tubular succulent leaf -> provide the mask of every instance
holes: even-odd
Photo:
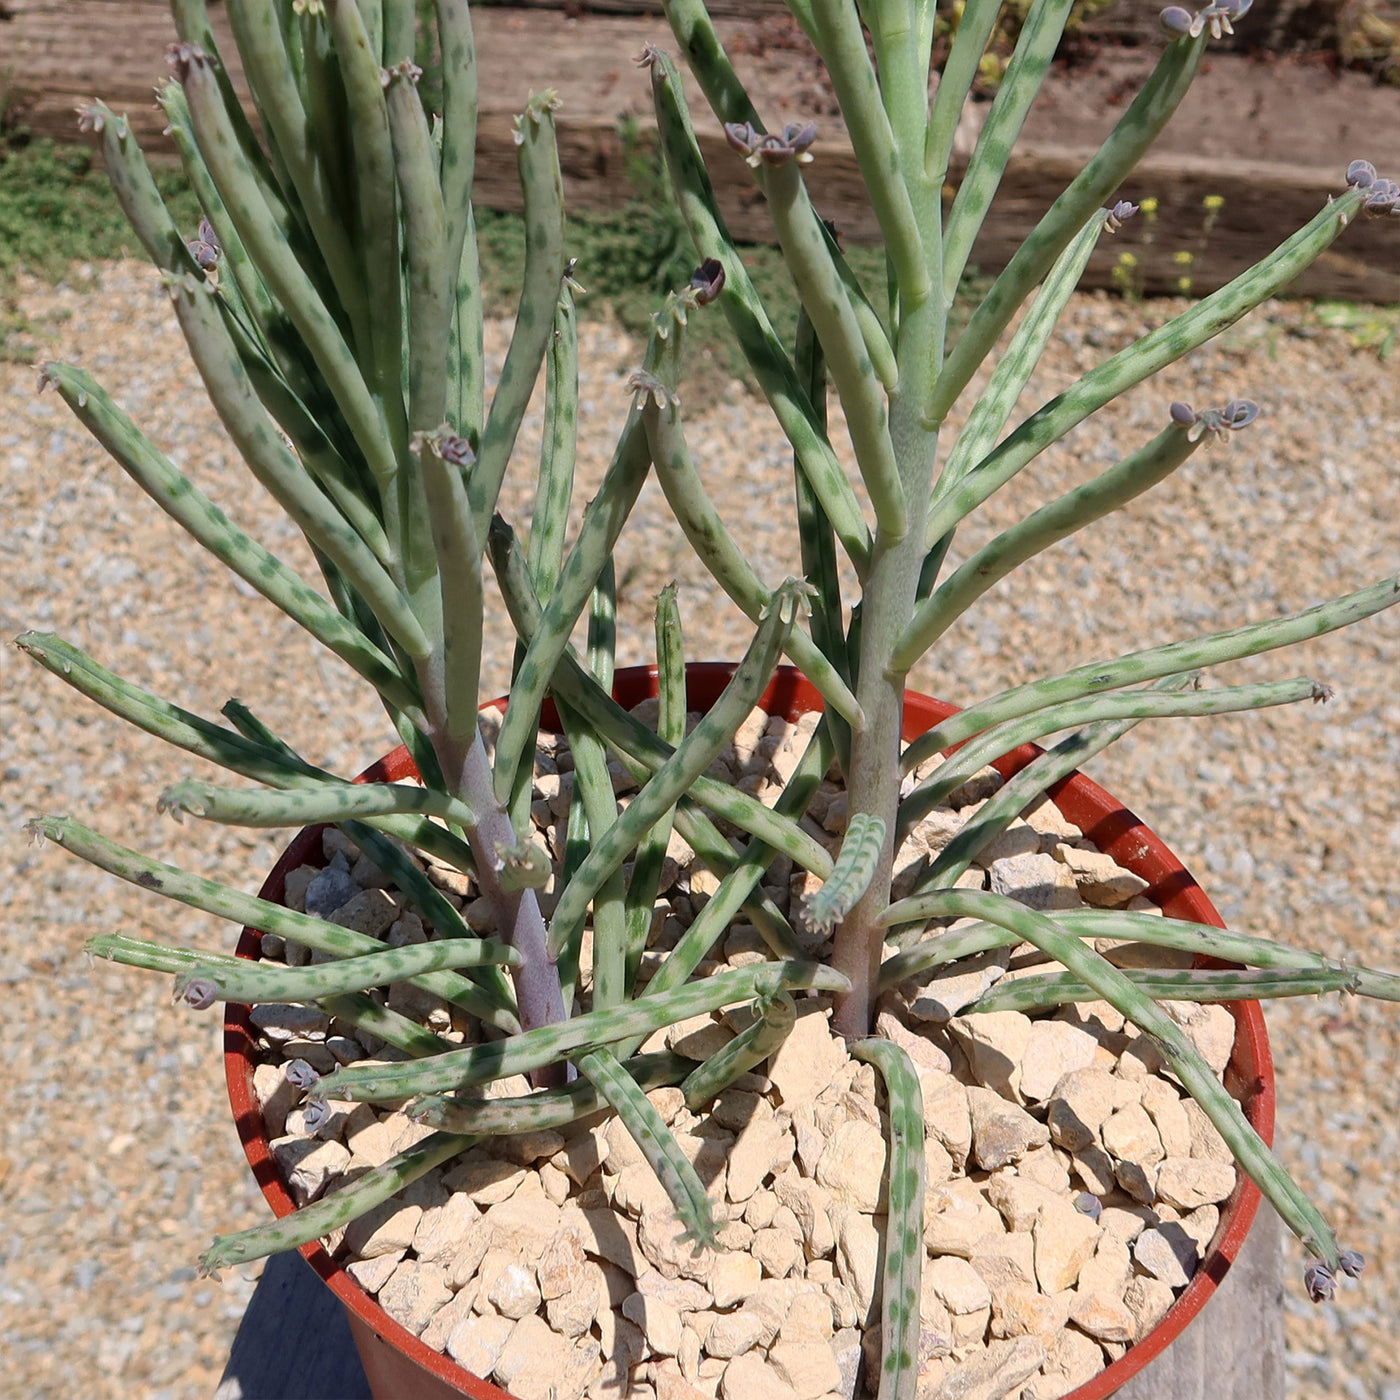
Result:
[[[217,1270],[289,1250],[327,1236],[386,1201],[433,1169],[474,1146],[476,1138],[436,1132],[322,1199],[278,1219],[233,1234],[217,1236],[199,1262],[203,1275],[217,1274]]]
[[[921,1279],[924,1253],[923,1216],[927,1176],[924,1146],[923,1100],[918,1075],[907,1051],[891,1042],[872,1038],[852,1045],[852,1057],[873,1064],[885,1081],[889,1111],[888,1209],[883,1267],[881,1319],[881,1366],[879,1400],[905,1400],[917,1379],[919,1351]]]
[[[805,913],[809,926],[828,934],[836,923],[848,913],[870,885],[885,841],[886,827],[883,819],[859,811],[850,817],[836,864],[818,892],[807,901]]]
[[[562,895],[550,925],[550,950],[554,954],[582,923],[588,901],[611,872],[616,869],[644,835],[707,768],[750,711],[770,679],[780,650],[795,620],[804,589],[792,580],[778,588],[768,611],[723,695],[657,771],[623,816],[604,834],[595,833],[593,849]]]
[[[338,958],[382,951],[380,941],[329,922],[291,910],[280,904],[248,896],[211,881],[139,855],[68,818],[48,817],[29,823],[32,833],[52,841],[109,873],[171,899]],[[470,981],[451,972],[435,972],[411,979],[415,984],[510,1032],[518,1025],[515,1017],[492,1006]]]
[[[415,1064],[343,1068],[322,1080],[317,1088],[328,1097],[373,1101],[448,1091],[529,1071],[552,1062],[575,1050],[612,1044],[634,1035],[645,1035],[686,1018],[759,996],[799,987],[840,992],[848,985],[842,975],[818,964],[790,960],[719,972],[703,981],[661,993],[641,996],[624,1006],[586,1013],[562,1024],[537,1028],[503,1040],[465,1048]]]
[[[423,781],[352,784],[308,761],[236,700],[211,722],[122,680],[58,637],[26,632],[18,646],[56,677],[142,729],[260,786],[236,790],[189,781],[162,795],[165,809],[248,826],[336,823],[433,926],[438,938],[400,948],[142,857],[68,818],[42,818],[34,828],[118,877],[320,953],[325,961],[287,968],[103,934],[94,953],[176,976],[185,1001],[301,999],[375,1035],[406,1059],[295,1074],[313,1129],[331,1094],[366,1103],[407,1098],[434,1136],[289,1219],[215,1241],[209,1269],[326,1236],[485,1135],[541,1130],[612,1111],[631,1132],[697,1242],[716,1235],[707,1192],[646,1092],[677,1084],[695,1111],[775,1052],[795,1024],[799,989],[833,994],[833,1026],[885,1080],[890,1130],[889,1219],[881,1281],[881,1400],[910,1400],[918,1388],[923,1132],[918,1079],[904,1050],[868,1035],[879,992],[936,967],[1023,939],[1061,966],[991,987],[968,1014],[1103,996],[1150,1036],[1317,1259],[1304,1281],[1315,1298],[1358,1271],[1161,1006],[1162,1002],[1342,991],[1400,1000],[1400,977],[1255,938],[1125,911],[1031,911],[990,894],[948,887],[1031,800],[1144,718],[1225,713],[1327,695],[1308,679],[1193,690],[1197,670],[1321,635],[1400,603],[1397,577],[1294,614],[1077,667],[973,702],[901,751],[903,677],[1016,567],[1159,482],[1203,445],[1229,441],[1257,417],[1246,397],[1203,410],[1173,402],[1157,437],[950,563],[959,524],[1089,416],[1240,319],[1320,256],[1354,217],[1400,218],[1400,185],[1365,160],[1351,161],[1338,196],[1254,267],[1106,360],[1003,434],[1100,239],[1136,211],[1115,193],[1183,99],[1210,40],[1230,33],[1250,0],[1163,10],[1167,44],[1142,90],[952,336],[962,276],[1072,8],[1067,0],[1034,0],[945,220],[954,135],[1001,8],[994,0],[956,7],[956,34],[930,99],[934,0],[791,0],[790,10],[825,60],[886,253],[886,284],[873,305],[802,175],[819,151],[817,124],[799,111],[767,127],[726,54],[703,0],[663,0],[672,31],[729,147],[765,197],[800,306],[795,346],[784,347],[722,216],[675,62],[653,46],[643,56],[669,188],[699,261],[691,281],[661,300],[607,472],[577,519],[572,511],[580,416],[579,353],[554,93],[531,94],[513,128],[527,240],[512,338],[489,402],[473,187],[479,110],[475,48],[467,0],[229,0],[227,10],[253,106],[242,110],[201,0],[173,0],[175,78],[158,95],[203,219],[179,230],[124,119],[97,102],[82,111],[138,240],[160,272],[208,396],[246,465],[306,537],[325,582],[323,595],[221,514],[82,370],[54,364],[44,378],[135,481],[198,542],[373,685]],[[697,466],[704,415],[681,409],[687,318],[717,304],[792,451],[802,580],[770,588]],[[676,589],[658,600],[656,729],[610,696],[628,578],[614,560],[651,468],[693,553],[757,630],[719,700],[690,729]],[[826,711],[780,791],[707,773],[747,719],[785,650],[820,694]],[[986,762],[1062,732],[930,858],[908,897],[892,903],[895,852],[913,825]],[[572,788],[557,870],[533,832],[537,730],[550,704],[569,746]],[[493,745],[477,706],[488,632],[481,556],[488,552],[514,629],[514,681]],[[706,1062],[636,1053],[647,1037],[689,1017],[748,1003],[754,1020]],[[496,511],[543,363],[544,416],[527,549]],[[676,939],[651,937],[673,834],[718,883]],[[377,999],[401,982],[448,1001],[493,1029],[460,1047]],[[1243,964],[1243,970],[1117,970],[1087,940],[1126,937]],[[807,810],[836,763],[850,812],[836,859]],[[742,910],[772,956],[736,969],[706,965]],[[791,922],[769,891],[796,865],[823,884]],[[462,909],[419,864],[420,851],[473,878]],[[414,50],[441,57],[441,113],[427,110]],[[1011,324],[1018,324],[970,412],[957,403]],[[827,431],[828,384],[842,406],[851,474]],[[528,1073],[534,1093],[491,1100],[477,1087]],[[799,955],[833,932],[830,967]],[[958,916],[974,922],[924,937],[925,924]],[[965,424],[951,448],[939,438],[953,411]],[[950,756],[921,783],[908,776],[942,751]],[[815,590],[810,628],[796,615]]]
[[[542,1090],[529,1095],[499,1098],[451,1097],[444,1095],[422,1095],[406,1106],[405,1113],[412,1120],[434,1128],[458,1134],[488,1136],[557,1129],[607,1109],[608,1101],[589,1079],[579,1079],[564,1087]],[[669,1052],[633,1056],[621,1066],[643,1092],[678,1083],[693,1069],[696,1062],[678,1054]]]
[[[1336,1271],[1340,1249],[1329,1226],[1246,1119],[1238,1103],[1224,1089],[1180,1026],[1125,974],[1084,943],[1058,928],[1053,920],[1006,897],[982,891],[943,890],[935,902],[939,914],[985,919],[1000,924],[1054,959],[1148,1035],[1187,1090],[1207,1114],[1240,1163],[1302,1241],[1324,1266]]]
[[[685,1238],[699,1247],[715,1246],[715,1225],[708,1197],[691,1161],[686,1157],[654,1104],[622,1067],[610,1049],[603,1047],[580,1057],[579,1066],[617,1114],[666,1191],[686,1232]]]
[[[514,964],[519,956],[506,945],[479,939],[446,939],[342,959],[315,967],[270,968],[257,963],[209,964],[198,961],[177,977],[176,995],[181,995],[193,980],[207,983],[217,1000],[241,1002],[306,1002],[401,981],[425,973],[491,963]]]

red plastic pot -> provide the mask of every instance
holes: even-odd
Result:
[[[511,1400],[507,1393],[431,1349],[382,1310],[317,1243],[309,1243],[300,1252],[343,1303],[373,1393],[381,1400],[444,1400],[465,1395],[475,1400]],[[1103,788],[1076,773],[1052,787],[1049,794],[1065,817],[1118,863],[1149,881],[1148,895],[1171,917],[1224,927],[1220,917],[1192,876],[1152,832]],[[1159,1355],[1200,1312],[1241,1250],[1261,1198],[1257,1188],[1244,1176],[1223,1206],[1218,1231],[1193,1279],[1158,1325],[1097,1377],[1072,1392],[1065,1400],[1103,1400]],[[235,1122],[256,1180],[277,1217],[290,1213],[295,1206],[275,1164],[252,1083],[256,1052],[246,1007],[229,1004],[225,1020],[225,1068]],[[1272,1142],[1275,1100],[1273,1068],[1263,1015],[1256,1002],[1229,1003],[1237,1028],[1235,1045],[1225,1084],[1241,1101],[1247,1118],[1265,1141]],[[794,669],[781,667],[760,703],[767,711],[790,719],[823,706],[818,692]],[[287,873],[303,864],[321,863],[321,826],[300,832],[259,890],[262,899],[282,900]],[[729,663],[704,663],[687,666],[688,708],[704,711],[715,702],[734,669]],[[908,691],[904,711],[904,739],[913,740],[956,711],[956,706]],[[618,671],[613,692],[627,709],[656,694],[655,668],[635,667]],[[361,782],[399,781],[417,776],[406,749],[401,747],[361,774]],[[1007,777],[1026,765],[1041,750],[1027,744],[1000,759],[995,766]],[[237,950],[240,957],[258,957],[260,933],[244,928]],[[543,725],[557,730],[557,717],[547,704]]]

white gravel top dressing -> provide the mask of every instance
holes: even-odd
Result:
[[[91,1400],[201,1400],[212,1392],[258,1267],[226,1271],[220,1284],[196,1279],[193,1265],[213,1234],[266,1217],[227,1115],[216,1019],[171,1006],[163,979],[82,960],[77,951],[92,933],[116,931],[228,950],[233,931],[27,842],[20,824],[38,812],[69,813],[150,854],[255,891],[282,843],[277,836],[158,819],[154,798],[171,781],[219,775],[112,718],[7,650],[0,665],[1,976],[11,987],[0,1032],[8,1111],[0,1125],[0,1196],[5,1214],[0,1291],[7,1383],[36,1400],[70,1396],[76,1376]],[[1203,406],[1246,394],[1261,405],[1260,419],[1232,450],[1208,449],[1153,494],[1051,551],[990,592],[911,677],[911,685],[958,703],[1075,663],[1307,606],[1395,570],[1397,369],[1314,324],[1306,307],[1273,303],[1082,426],[959,531],[960,559],[1007,524],[1143,441],[1175,398]],[[1334,702],[1211,720],[1146,722],[1090,770],[1174,848],[1233,926],[1383,967],[1400,966],[1399,615],[1390,613],[1297,650],[1228,667],[1222,682],[1310,673],[1338,688]],[[394,744],[374,696],[268,604],[233,583],[126,479],[50,394],[37,399],[32,366],[0,363],[0,630],[52,629],[155,693],[208,716],[235,695],[315,763],[354,773]],[[1390,1006],[1328,998],[1279,1004],[1268,1012],[1279,1073],[1279,1150],[1369,1269],[1332,1304],[1314,1309],[1301,1292],[1302,1250],[1288,1246],[1287,1334],[1292,1395],[1317,1400],[1400,1395],[1393,1320],[1400,1315],[1400,1220],[1394,1183],[1400,1136],[1400,1019]],[[38,356],[77,360],[228,513],[309,578],[315,569],[300,541],[234,457],[197,385],[155,272],[128,261],[77,269],[60,289],[25,282],[18,298]],[[687,401],[698,464],[734,531],[774,583],[795,565],[787,455],[765,407],[736,388],[706,412]],[[658,492],[646,489],[619,554],[621,665],[648,660],[654,593],[675,577],[691,658],[736,656],[742,623],[689,557]],[[1020,408],[1025,413],[1180,306],[1093,295],[1073,299]],[[640,351],[607,322],[582,326],[580,503],[594,492],[626,405],[623,382]],[[504,691],[513,639],[499,610],[482,687]],[[530,415],[517,451],[537,452],[541,419]],[[488,342],[499,366],[510,328],[493,322]],[[503,502],[508,515],[524,515],[523,487]]]
[[[806,997],[779,1052],[696,1113],[676,1086],[649,1093],[706,1188],[718,1228],[716,1249],[693,1250],[663,1186],[619,1118],[595,1114],[567,1127],[497,1137],[432,1171],[323,1243],[388,1313],[424,1342],[527,1400],[851,1400],[876,1394],[889,1125],[878,1076],[829,1031],[830,997]],[[957,1400],[974,1378],[984,1400],[1057,1400],[1096,1374],[1157,1323],[1197,1269],[1237,1177],[1225,1142],[1165,1072],[1155,1046],[1104,1002],[1089,1002],[1036,1018],[1013,1011],[958,1015],[993,984],[1047,966],[1023,944],[907,981],[882,996],[875,1030],[906,1049],[920,1078],[926,1139],[918,1386],[928,1400]],[[330,1194],[430,1133],[404,1106],[328,1101],[310,1121],[287,1071],[402,1058],[376,1038],[304,1006],[253,1007],[259,1055],[254,1081],[275,1157],[299,1206]],[[1141,908],[1147,883],[1093,848],[1045,801],[988,846],[958,885],[999,890],[1038,909]],[[433,936],[409,903],[341,832],[326,831],[323,859],[287,872],[287,901],[399,947]],[[791,722],[754,711],[708,772],[772,805],[817,726],[814,712]],[[718,886],[685,841],[673,833],[641,971],[646,980]],[[896,859],[896,887],[908,886],[1002,782],[985,768],[911,831]],[[537,757],[532,836],[559,869],[574,778],[567,745],[551,739]],[[752,1008],[740,1006],[658,1030],[641,1048],[705,1059],[753,1022]],[[771,868],[763,890],[790,920],[804,953],[827,961],[832,944],[803,918],[804,898],[821,883],[783,858]],[[413,987],[393,987],[387,1002],[459,1046],[485,1039],[479,1023]],[[1176,1003],[1171,1008],[1217,1075],[1231,1055],[1236,1025],[1225,1007]],[[826,782],[810,806],[809,830],[834,852],[846,823],[845,789]],[[756,929],[737,921],[697,977],[767,958]],[[470,878],[430,863],[429,874],[474,926],[487,906]],[[1190,957],[1131,943],[1108,954],[1126,963],[1190,966]],[[475,1092],[482,1099],[529,1094],[520,1075]],[[591,1005],[591,938],[584,932],[579,999]],[[267,937],[263,955],[303,963],[309,954]],[[623,803],[636,786],[613,764],[613,783]],[[547,913],[556,901],[555,876],[539,896]],[[632,712],[654,724],[655,700]]]

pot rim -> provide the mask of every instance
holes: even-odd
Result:
[[[1143,822],[1097,783],[1075,771],[1047,791],[1064,816],[1116,862],[1150,881],[1146,893],[1168,916],[1225,928],[1220,915],[1185,866]],[[1261,1200],[1259,1188],[1237,1167],[1237,1186],[1221,1207],[1217,1232],[1189,1284],[1150,1332],[1095,1377],[1067,1394],[1062,1400],[1104,1400],[1166,1349],[1200,1312],[1240,1252]],[[363,1357],[366,1343],[377,1338],[407,1357],[443,1385],[442,1394],[463,1393],[475,1400],[514,1400],[508,1393],[428,1346],[384,1311],[316,1241],[298,1250],[346,1307]],[[237,1131],[254,1176],[276,1217],[296,1209],[273,1159],[253,1083],[255,1047],[248,1007],[228,1002],[224,1022],[225,1075]],[[1276,1081],[1263,1013],[1258,1001],[1225,1003],[1237,1022],[1235,1046],[1226,1074],[1227,1087],[1240,1098],[1247,1118],[1266,1143],[1273,1143]],[[757,705],[787,718],[823,707],[822,697],[794,667],[781,666]],[[303,830],[288,846],[261,887],[258,897],[281,902],[287,874],[319,851],[323,824]],[[734,663],[706,662],[686,666],[688,707],[703,710],[711,706],[734,671]],[[908,742],[958,710],[958,706],[906,690],[903,738]],[[628,708],[657,693],[656,666],[618,668],[613,693]],[[401,746],[360,773],[356,782],[396,781],[417,774],[406,748]],[[993,764],[1007,778],[1021,769],[1043,750],[1026,743]],[[237,946],[238,957],[258,958],[260,932],[244,927]],[[552,702],[546,702],[540,727],[558,732],[561,727]],[[481,707],[504,709],[504,697]],[[1202,966],[1224,966],[1214,960],[1198,960]]]

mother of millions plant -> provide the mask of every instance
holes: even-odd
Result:
[[[1077,667],[971,703],[906,749],[900,741],[905,676],[939,642],[956,676],[955,625],[986,590],[1029,558],[1139,494],[1257,415],[1244,399],[1203,411],[1172,403],[1157,435],[951,567],[958,524],[1087,417],[1277,294],[1359,214],[1400,216],[1400,188],[1357,160],[1337,196],[1256,266],[1106,360],[1002,435],[1095,245],[1135,211],[1116,194],[1183,98],[1207,48],[1251,0],[1162,11],[1168,41],[1142,90],[1092,159],[1046,212],[953,338],[949,320],[972,247],[1071,9],[1070,0],[1034,0],[955,199],[943,202],[954,133],[1000,4],[969,0],[931,98],[932,0],[788,0],[827,66],[885,245],[888,287],[861,287],[802,178],[816,134],[810,123],[769,130],[737,77],[701,0],[666,0],[673,35],[727,137],[765,196],[802,309],[795,345],[780,343],[719,212],[674,61],[651,47],[644,54],[666,168],[700,267],[659,309],[611,463],[566,552],[578,409],[577,342],[551,93],[532,97],[514,126],[527,234],[518,316],[499,380],[487,395],[472,189],[478,87],[465,0],[435,0],[443,111],[429,114],[418,96],[411,0],[230,0],[228,8],[258,123],[236,101],[201,0],[172,0],[179,39],[160,101],[204,217],[197,233],[174,226],[125,121],[98,102],[84,110],[129,220],[161,274],[206,390],[242,457],[307,537],[324,579],[319,592],[229,520],[136,426],[83,368],[53,363],[42,374],[113,457],[194,538],[375,687],[423,782],[353,784],[306,761],[236,701],[211,722],[137,688],[57,636],[25,633],[17,644],[50,672],[135,724],[258,784],[236,790],[183,782],[161,796],[168,811],[260,828],[334,822],[380,865],[435,929],[435,940],[400,948],[145,858],[69,818],[43,817],[32,828],[113,874],[322,955],[311,967],[258,963],[110,935],[92,940],[94,953],[171,974],[187,1002],[309,1002],[386,1042],[385,1057],[322,1076],[294,1062],[313,1127],[327,1100],[404,1101],[433,1134],[338,1192],[285,1218],[217,1239],[202,1261],[211,1270],[323,1237],[481,1139],[615,1111],[649,1159],[696,1242],[715,1240],[707,1194],[645,1091],[677,1083],[696,1110],[772,1053],[795,1021],[794,992],[835,994],[834,1026],[885,1080],[892,1142],[881,1396],[912,1396],[916,1373],[923,1164],[919,1080],[905,1052],[869,1033],[881,990],[998,945],[1028,942],[1065,970],[994,986],[969,1012],[1103,998],[1147,1035],[1314,1258],[1305,1277],[1315,1299],[1361,1267],[1254,1131],[1159,999],[1208,1001],[1342,990],[1400,999],[1400,979],[1246,936],[1127,911],[1043,912],[954,883],[982,847],[1052,784],[1146,717],[1212,714],[1326,696],[1312,680],[1196,689],[1201,669],[1318,636],[1400,602],[1400,577],[1293,614]],[[659,718],[655,732],[612,701],[614,547],[652,469],[692,547],[755,628],[722,698],[687,734],[679,615],[673,589],[658,604]],[[688,317],[713,304],[723,314],[792,449],[804,581],[766,582],[723,523],[690,450],[679,392]],[[773,807],[705,775],[763,691],[784,652],[824,697],[824,717]],[[1067,733],[978,810],[903,899],[891,900],[894,853],[913,824],[985,763],[1027,741]],[[567,858],[548,919],[538,896],[552,874],[528,838],[535,733],[545,697],[555,700],[576,763]],[[663,856],[674,827],[720,884],[680,941],[639,978]],[[478,725],[484,557],[490,559],[518,635],[513,687],[493,751]],[[527,543],[494,512],[542,363],[547,413]],[[750,1002],[753,1025],[705,1063],[637,1051],[650,1033],[697,1014]],[[369,993],[404,980],[479,1018],[481,1043],[456,1047]],[[832,935],[830,960],[817,961],[760,882],[781,857],[823,882],[804,910],[808,926]],[[1242,971],[1118,969],[1094,949],[1104,935],[1228,958]],[[849,791],[849,825],[835,859],[798,822],[833,763]],[[772,951],[767,962],[695,976],[741,909]],[[472,876],[496,937],[481,938],[424,872],[426,856]],[[873,519],[868,519],[825,424],[828,384],[836,391]],[[1026,310],[956,437],[944,424],[1023,306]],[[471,1087],[526,1072],[529,1095],[481,1099]],[[609,754],[642,784],[624,810],[613,797]],[[838,547],[860,590],[842,598]],[[586,612],[586,654],[570,642]]]

